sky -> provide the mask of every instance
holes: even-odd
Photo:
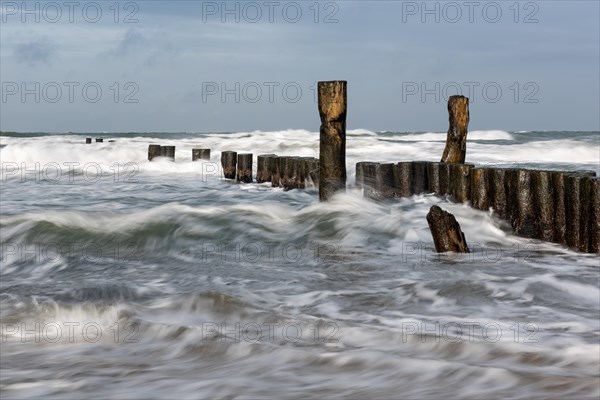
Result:
[[[317,81],[348,80],[348,129],[366,129],[374,131],[446,131],[448,126],[447,97],[458,93],[470,97],[470,130],[600,130],[600,1],[274,1],[58,1],[1,1],[0,50],[1,109],[0,130],[30,132],[220,132],[298,129],[319,130],[319,118],[315,90]]]

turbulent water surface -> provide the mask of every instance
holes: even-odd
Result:
[[[439,160],[445,140],[444,133],[401,133],[349,130],[347,156],[349,190],[326,204],[319,204],[316,189],[285,191],[262,184],[235,184],[221,180],[217,166],[222,150],[318,157],[318,133],[303,131],[185,134],[5,134],[1,139],[2,182],[1,201],[1,389],[3,398],[298,398],[302,397],[407,398],[537,398],[546,397],[597,398],[600,394],[599,258],[595,255],[579,254],[557,245],[515,237],[495,215],[429,195],[378,203],[366,199],[353,186],[356,161]],[[481,131],[469,133],[468,160],[476,164],[519,165],[558,169],[590,169],[600,172],[599,132],[521,132]],[[436,203],[456,215],[473,252],[467,256],[435,257],[425,214]],[[147,162],[147,146],[150,142],[177,146],[176,162]],[[211,148],[213,163],[191,161],[191,148]],[[104,137],[104,143],[85,144],[85,136]]]

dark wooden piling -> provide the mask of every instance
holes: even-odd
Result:
[[[148,160],[151,161],[155,158],[157,157],[161,157],[162,155],[162,149],[160,145],[155,145],[151,144],[148,148]]]
[[[317,188],[319,187],[319,183],[320,173],[319,171],[320,163],[319,159],[315,158],[312,158],[312,159],[308,161],[308,173],[307,177],[310,179],[306,182],[309,182],[311,184],[307,186],[311,186]]]
[[[567,246],[575,248],[579,248],[580,244],[580,236],[581,232],[580,228],[581,222],[581,203],[580,199],[581,195],[581,182],[584,178],[583,175],[565,175],[565,213],[567,221],[566,234],[566,238]]]
[[[551,174],[552,179],[554,214],[554,233],[553,242],[561,244],[566,244],[566,229],[567,221],[566,214],[565,191],[565,181],[566,173],[561,171],[553,171]]]
[[[279,187],[280,181],[279,161],[279,157],[277,156],[271,156],[273,157],[268,157],[266,161],[267,163],[267,167],[270,172],[271,176],[271,186],[274,187]]]
[[[449,164],[448,167],[450,171],[449,193],[456,202],[463,203],[469,201],[471,197],[471,181],[470,174],[475,165],[469,164]]]
[[[389,199],[395,197],[394,180],[394,163],[381,163],[376,166],[375,192],[378,199]]]
[[[361,188],[363,187],[364,175],[364,164],[366,164],[366,162],[357,162],[355,168],[355,183],[356,187],[360,189]]]
[[[533,206],[533,197],[531,183],[531,170],[523,169],[507,169],[505,173],[505,187],[507,210],[507,216],[516,234],[528,238],[535,238],[536,232],[536,219]]]
[[[555,209],[552,171],[531,171],[531,183],[533,199],[533,207],[535,222],[535,237],[542,240],[550,242],[554,240],[555,234]]]
[[[103,143],[103,138],[97,138],[96,137],[95,142],[99,143]]]
[[[161,146],[162,152],[162,157],[164,157],[171,160],[171,161],[175,161],[175,153],[176,147],[174,146]]]
[[[364,188],[363,196],[370,198],[375,198],[376,196],[377,173],[377,169],[379,164],[380,163],[368,162],[363,165],[363,190]]]
[[[588,238],[589,237],[587,251],[590,253],[600,253],[600,178],[591,178],[589,183],[590,197],[589,201],[590,205],[589,214],[590,218]]]
[[[236,180],[240,183],[252,183],[253,181],[252,169],[253,165],[253,154],[249,153],[237,154],[237,176]]]
[[[231,151],[223,151],[221,154],[221,164],[223,171],[224,177],[227,179],[236,179],[237,152]]]
[[[272,170],[268,167],[270,167],[269,163],[269,159],[273,157],[278,157],[274,154],[265,154],[257,156],[257,169],[256,182],[258,183],[271,182],[272,174]]]
[[[285,165],[286,166],[285,171],[285,176],[283,184],[283,187],[285,191],[293,190],[298,188],[298,179],[300,164],[300,157],[294,156],[290,156],[292,157],[287,157],[287,161]]]
[[[426,218],[429,225],[437,252],[442,253],[450,251],[458,253],[469,253],[469,249],[464,235],[459,224],[451,213],[441,209],[439,206],[432,206]]]
[[[466,145],[469,120],[469,98],[459,95],[457,96],[451,96],[448,101],[449,123],[449,128],[447,136],[446,146],[441,161],[448,163],[464,163],[466,156]]]
[[[444,196],[450,193],[450,171],[449,164],[445,163],[438,163],[439,175],[439,191],[438,195]]]
[[[486,168],[473,168],[471,171],[471,204],[475,209],[484,210],[488,210],[491,205],[490,202],[489,174],[490,170]]]
[[[422,194],[427,192],[428,188],[427,162],[421,161],[413,161],[411,168],[411,186],[413,194]]]
[[[398,197],[409,197],[413,195],[412,186],[412,162],[399,162],[394,165],[394,181],[395,195]]]
[[[91,144],[92,142],[92,138],[86,138],[86,144]]]
[[[428,192],[433,194],[440,195],[440,172],[439,167],[441,163],[437,162],[427,162],[427,170]]]
[[[318,82],[318,103],[321,122],[320,133],[320,170],[319,197],[322,202],[331,198],[335,192],[346,190],[346,167],[345,163],[346,143],[347,81]]]
[[[206,160],[209,161],[210,159],[210,149],[202,149],[196,148],[198,149],[192,149],[192,161],[202,160]]]

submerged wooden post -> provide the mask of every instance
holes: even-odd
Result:
[[[529,238],[535,238],[535,218],[533,206],[533,197],[531,183],[531,170],[523,169],[507,169],[505,173],[505,188],[507,207],[507,214],[515,233],[521,236]]]
[[[437,253],[442,253],[450,251],[458,253],[469,253],[469,249],[464,234],[454,216],[450,213],[435,205],[431,207],[429,212],[426,217],[431,231]]]
[[[269,167],[269,159],[273,157],[278,157],[274,154],[264,154],[257,156],[257,169],[256,182],[258,183],[271,182],[272,171]]]
[[[242,154],[237,154],[237,182],[244,183],[252,183],[253,180],[252,175],[253,158],[253,154],[249,153]]]
[[[321,122],[320,133],[320,170],[319,197],[322,202],[331,198],[335,192],[346,190],[346,167],[345,162],[346,154],[346,123],[347,101],[347,81],[342,81],[318,82],[318,103]]]
[[[363,185],[364,191],[363,193],[364,197],[375,198],[375,190],[377,178],[377,171],[379,163],[372,162],[368,162],[363,165]]]
[[[590,222],[589,231],[588,252],[593,253],[600,253],[600,178],[591,178],[589,186],[590,186]]]
[[[439,195],[442,196],[449,194],[450,188],[450,173],[449,164],[442,162],[438,164],[439,170]]]
[[[103,143],[103,138],[97,138],[96,137],[95,142],[99,143]]]
[[[460,95],[455,96],[451,96],[448,101],[449,123],[449,129],[447,133],[447,137],[446,146],[441,161],[447,163],[464,163],[466,156],[466,145],[469,120],[469,98]]]
[[[161,157],[162,155],[162,149],[160,145],[156,145],[150,144],[148,150],[148,160],[151,161],[155,158],[157,157]]]
[[[501,218],[505,218],[507,214],[507,201],[506,196],[505,185],[504,185],[506,169],[496,168],[492,168],[489,172],[490,201],[490,205],[493,209]]]
[[[554,229],[553,242],[561,244],[566,244],[566,217],[565,194],[565,173],[560,171],[551,172],[553,192],[554,216]]]
[[[271,186],[274,187],[279,187],[280,185],[280,158],[282,157],[274,156],[273,157],[269,157],[267,161],[268,167],[268,168],[271,172]]]
[[[92,142],[92,138],[86,138],[86,144],[91,144]]]
[[[473,168],[471,171],[471,203],[474,208],[481,210],[487,210],[490,206],[490,199],[489,180],[488,178],[490,170],[485,168]]]
[[[319,182],[320,174],[320,163],[319,159],[315,158],[312,158],[308,163],[308,176],[310,179],[310,183],[317,189],[320,185],[320,180]]]
[[[471,181],[470,177],[471,171],[475,166],[472,164],[450,164],[448,165],[450,172],[449,193],[457,203],[463,203],[470,200],[471,196]]]
[[[236,179],[237,152],[231,151],[223,151],[221,154],[221,163],[223,170],[224,177],[227,179]]]
[[[434,162],[428,162],[427,165],[428,189],[427,187],[428,192],[436,195],[440,195],[440,174],[439,165],[442,163]]]
[[[533,206],[535,218],[535,238],[550,242],[554,240],[555,234],[555,214],[554,191],[552,180],[552,172],[548,171],[531,171],[531,180],[533,199]]]
[[[358,162],[356,163],[355,178],[355,184],[358,189],[362,188],[364,180],[364,165],[368,162]]]
[[[413,161],[412,164],[412,168],[411,185],[413,194],[420,194],[424,193],[428,190],[427,167],[427,162],[421,161]]]
[[[376,172],[375,189],[376,195],[378,199],[384,199],[393,198],[395,193],[394,186],[394,163],[381,163],[376,166]]]
[[[413,195],[412,186],[412,162],[400,162],[394,165],[394,181],[395,193],[397,197],[409,197]]]
[[[171,161],[175,161],[175,151],[176,147],[174,146],[161,146],[162,150],[162,157],[164,157],[170,159]]]
[[[192,161],[203,160],[210,160],[210,149],[192,149]]]

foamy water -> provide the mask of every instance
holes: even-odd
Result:
[[[429,195],[378,203],[363,198],[354,185],[354,164],[359,161],[439,160],[446,133],[379,133],[358,129],[347,132],[348,191],[325,204],[319,203],[316,189],[284,192],[267,184],[238,185],[221,180],[218,165],[221,150],[318,157],[318,132],[299,131],[196,134],[103,134],[105,143],[84,144],[86,135],[60,134],[2,136],[1,141],[2,189],[0,226],[2,245],[0,317],[2,338],[0,386],[3,398],[302,398],[306,397],[341,398],[597,398],[600,394],[600,300],[598,255],[579,254],[558,245],[516,237],[492,212],[482,212]],[[521,165],[558,169],[600,169],[600,133],[474,131],[469,134],[467,160],[476,164]],[[473,253],[436,257],[425,216],[434,203],[453,213],[461,224]],[[147,162],[147,144],[177,145],[176,161]],[[212,162],[191,162],[191,148],[211,148]]]

